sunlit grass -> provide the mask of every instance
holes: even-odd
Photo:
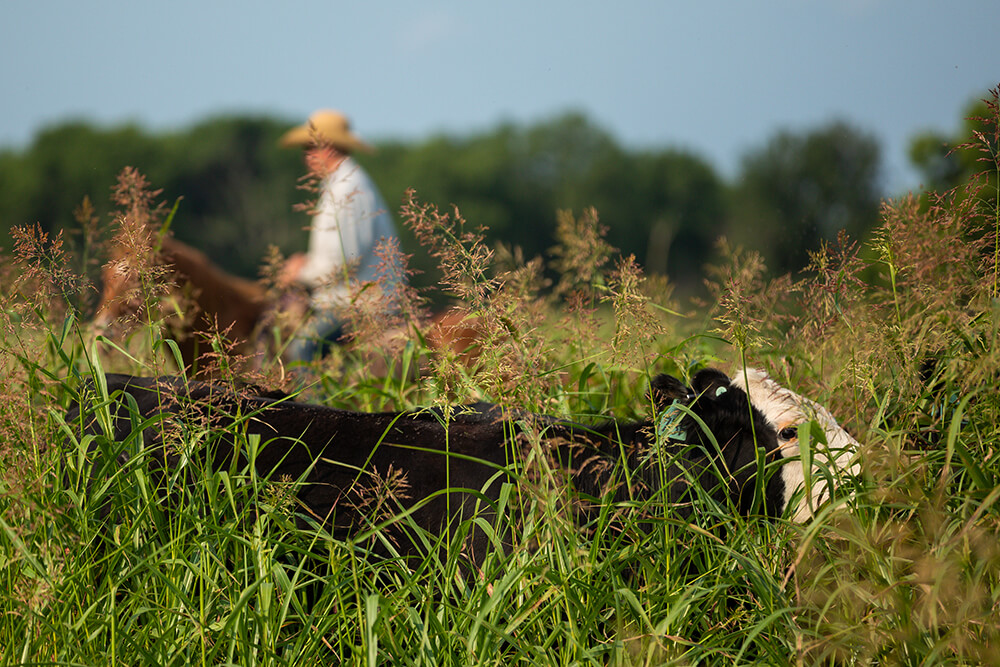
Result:
[[[154,324],[112,341],[89,331],[57,240],[26,230],[4,268],[0,368],[5,378],[0,416],[0,664],[504,664],[991,664],[1000,662],[1000,353],[1000,306],[996,300],[997,202],[972,190],[935,195],[929,207],[914,199],[886,203],[882,226],[868,243],[847,240],[818,250],[802,279],[769,278],[757,258],[733,249],[728,263],[713,273],[712,303],[690,315],[627,261],[612,262],[593,213],[560,222],[575,238],[555,254],[564,277],[549,290],[543,272],[512,254],[495,257],[451,217],[411,200],[403,214],[451,268],[446,286],[482,320],[485,344],[476,366],[430,351],[417,333],[390,354],[361,345],[300,369],[267,364],[249,379],[303,391],[305,399],[361,410],[405,409],[482,399],[583,421],[648,414],[647,377],[656,370],[684,376],[705,365],[763,364],[786,385],[825,403],[864,445],[861,477],[842,480],[844,492],[806,525],[740,516],[704,497],[696,524],[680,517],[660,496],[620,504],[607,499],[575,521],[559,474],[538,463],[530,479],[503,488],[496,525],[471,515],[440,532],[426,533],[406,515],[378,518],[349,539],[335,539],[322,524],[305,522],[293,496],[299,480],[259,478],[251,454],[266,443],[235,434],[251,462],[222,469],[203,468],[193,456],[182,469],[161,469],[162,446],[207,447],[220,434],[191,423],[183,439],[167,445],[145,442],[140,428],[123,441],[83,433],[64,416],[75,400],[101,419],[114,397],[89,383],[106,369],[147,374],[170,372],[176,355]],[[496,547],[475,567],[462,550],[471,530],[484,530]],[[386,523],[400,523],[421,547],[417,558],[397,555]],[[219,382],[242,379],[245,363],[220,363]],[[377,374],[370,355],[384,354]],[[140,195],[130,203],[154,206]]]

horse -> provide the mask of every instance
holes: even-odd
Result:
[[[203,344],[216,333],[223,333],[232,344],[232,352],[241,356],[260,357],[263,353],[261,330],[278,310],[287,307],[287,300],[272,298],[261,283],[230,274],[214,264],[206,254],[170,235],[163,234],[152,263],[165,269],[161,282],[167,286],[169,310],[164,320],[167,335],[177,342],[185,372],[193,376],[210,367],[209,356],[213,351]],[[451,350],[464,366],[471,369],[479,358],[482,333],[478,319],[459,308],[451,308],[432,315],[424,329],[424,339],[429,349],[435,351]],[[100,330],[108,330],[114,322],[138,315],[143,310],[141,299],[134,297],[136,282],[121,266],[129,259],[124,243],[115,246],[102,272],[103,289],[94,324]],[[301,303],[301,314],[305,315],[308,307]]]
[[[177,342],[185,370],[194,375],[210,350],[203,349],[203,344],[214,332],[223,332],[234,344],[234,351],[241,354],[255,353],[254,339],[258,324],[271,306],[266,289],[260,283],[230,274],[217,266],[202,252],[168,235],[162,235],[152,263],[163,268],[160,282],[167,287],[168,300],[173,303],[163,319],[168,335]],[[106,330],[117,321],[135,316],[143,309],[140,297],[136,298],[136,280],[121,268],[127,260],[125,244],[117,244],[102,271],[103,289],[94,324],[100,329]]]

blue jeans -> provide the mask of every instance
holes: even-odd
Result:
[[[299,329],[285,350],[285,358],[290,362],[309,362],[326,355],[334,345],[342,344],[346,337],[343,323],[330,311],[313,312],[308,322]]]

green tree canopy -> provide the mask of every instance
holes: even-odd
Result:
[[[723,218],[724,186],[708,163],[691,154],[674,150],[631,152],[621,147],[613,137],[580,115],[570,113],[523,129],[507,123],[491,132],[463,138],[439,136],[414,146],[393,143],[380,145],[378,154],[363,159],[389,201],[400,200],[407,187],[414,187],[420,199],[443,206],[456,204],[470,223],[489,227],[489,238],[520,247],[529,256],[544,255],[553,244],[557,210],[580,211],[593,205],[607,229],[609,241],[624,252],[633,254],[652,271],[666,273],[681,281],[704,262]]]
[[[85,195],[89,196],[102,211],[108,211],[110,190],[118,171],[126,165],[135,166],[152,178],[160,174],[158,168],[165,160],[162,144],[132,125],[106,130],[99,130],[83,122],[72,122],[50,128],[40,133],[28,150],[21,154],[8,151],[0,155],[0,223],[5,231],[14,225],[39,223],[47,231],[51,232],[72,225],[73,212]]]
[[[987,119],[993,117],[988,108],[989,104],[997,105],[997,88],[988,98],[973,101],[968,104],[961,123],[955,133],[950,135],[935,131],[921,133],[911,140],[909,153],[911,162],[919,169],[925,189],[942,192],[973,181],[978,174],[990,179],[990,186],[985,188],[980,195],[994,200],[996,196],[996,165],[979,148],[969,149],[962,147],[979,132],[992,148],[992,160],[1000,156],[1000,144],[996,135],[996,129]]]
[[[43,131],[23,154],[10,151],[0,154],[0,229],[7,230],[12,226],[38,223],[48,232],[75,227],[73,213],[85,196],[92,201],[101,220],[108,220],[111,210],[110,193],[118,172],[125,166],[133,166],[146,175],[168,204],[182,199],[174,229],[178,237],[204,250],[226,269],[254,276],[268,243],[293,245],[303,233],[289,233],[289,220],[293,203],[303,197],[296,189],[296,181],[303,170],[298,154],[278,149],[276,140],[287,124],[272,119],[222,118],[205,122],[185,131],[153,135],[133,125],[102,130],[84,122],[65,123]]]
[[[415,188],[419,199],[445,208],[456,204],[470,224],[488,227],[487,240],[521,247],[526,256],[545,255],[553,245],[558,211],[596,207],[611,244],[632,255],[651,273],[665,273],[683,287],[697,286],[717,236],[724,233],[749,246],[761,248],[775,269],[800,268],[808,250],[843,227],[859,236],[874,222],[878,205],[878,148],[873,138],[841,122],[807,133],[782,132],[745,159],[740,180],[734,187],[723,182],[709,163],[692,153],[674,149],[629,150],[581,114],[569,113],[530,125],[503,124],[489,131],[463,136],[438,135],[419,142],[381,141],[375,154],[358,156],[395,213],[407,188]],[[220,117],[178,131],[152,134],[135,126],[102,129],[76,121],[47,129],[25,150],[0,152],[0,229],[37,222],[50,231],[73,226],[73,211],[87,195],[103,220],[108,220],[110,189],[123,166],[137,166],[169,204],[181,199],[173,229],[179,238],[200,248],[227,270],[254,277],[271,243],[288,254],[306,248],[308,217],[293,208],[312,196],[297,187],[305,169],[298,151],[279,148],[276,140],[293,123],[265,117]],[[433,263],[403,228],[404,251],[414,254],[413,266],[426,273],[416,283],[434,283]]]
[[[843,122],[837,121],[816,129],[803,132],[780,131],[762,148],[752,151],[744,158],[739,181],[733,190],[727,233],[735,241],[761,252],[773,270],[781,272],[802,268],[807,260],[807,251],[816,249],[822,240],[833,240],[842,228],[855,238],[861,237],[876,224],[882,194],[879,180],[880,150],[875,137]]]

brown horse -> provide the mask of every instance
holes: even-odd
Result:
[[[168,336],[177,342],[186,372],[194,374],[208,367],[206,355],[211,352],[206,343],[215,332],[222,332],[233,344],[235,354],[251,356],[261,353],[258,334],[266,316],[280,306],[268,298],[267,290],[259,283],[229,274],[217,266],[202,252],[165,234],[153,263],[165,269],[164,283],[174,304],[172,310],[180,314],[164,318]],[[471,367],[479,357],[479,341],[482,336],[477,319],[457,307],[433,315],[425,331],[425,341],[431,350],[451,349],[465,366]],[[127,297],[136,286],[118,269],[127,251],[120,244],[104,268],[102,275],[104,286],[95,324],[103,330],[116,320],[136,316],[141,308],[141,301]]]
[[[164,268],[163,283],[169,286],[167,293],[174,302],[171,315],[164,318],[168,333],[177,343],[186,368],[190,373],[197,369],[199,359],[207,350],[199,350],[214,331],[221,331],[236,345],[235,352],[246,355],[253,352],[252,343],[257,325],[270,305],[265,288],[259,283],[229,274],[218,267],[202,252],[169,236],[163,235],[153,264]],[[135,286],[124,273],[116,269],[124,259],[125,247],[118,246],[102,272],[103,290],[95,324],[105,329],[114,321],[136,315],[141,307],[139,300],[128,296]]]

